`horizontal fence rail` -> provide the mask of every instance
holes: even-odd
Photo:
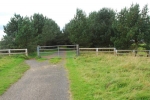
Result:
[[[128,54],[135,55],[134,52],[134,50],[116,50],[116,54],[117,56],[120,55],[127,55]]]
[[[48,54],[49,52],[50,55],[56,53],[57,53],[58,56],[60,56],[60,52],[67,51],[67,52],[72,51],[76,53],[76,55],[79,55],[79,45],[57,45],[53,46],[37,46],[37,56],[39,57],[42,55],[40,54],[47,53]]]
[[[78,48],[81,50],[113,50],[114,52],[115,48]]]
[[[24,55],[28,56],[28,50],[26,49],[0,49],[0,55],[6,55],[19,54],[26,54]]]
[[[113,53],[118,56],[121,55],[128,55],[131,54],[129,55],[140,56],[145,56],[149,57],[150,55],[150,50],[118,50],[115,48],[79,48],[80,52],[85,51],[90,51],[98,53],[100,52],[109,53]]]
[[[109,47],[103,48],[79,48],[79,45],[57,45],[53,46],[38,46],[37,49],[38,57],[40,54],[41,53],[47,53],[45,52],[49,50],[49,51],[53,50],[52,51],[54,50],[58,52],[58,56],[59,54],[59,52],[62,51],[66,51],[75,50],[77,55],[81,54],[79,53],[82,52],[93,52],[91,53],[95,52],[96,54],[101,53],[113,53],[113,54],[118,56],[121,55],[128,55],[141,56],[145,56],[149,57],[150,55],[150,50],[116,50],[118,49],[111,47],[110,49]]]
[[[106,53],[104,52],[109,53],[114,53],[115,55],[115,50],[117,49],[114,48],[79,48],[80,51],[95,51],[96,53],[101,52]]]
[[[135,56],[139,56],[137,55],[141,56],[146,55],[148,58],[150,55],[150,50],[116,50],[116,54],[117,56],[120,55],[127,54],[131,54]]]

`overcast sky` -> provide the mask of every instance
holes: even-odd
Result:
[[[0,3],[0,40],[4,34],[3,31],[3,25],[5,25],[9,22],[11,17],[13,17],[14,13],[19,14],[22,16],[30,16],[34,14],[35,13],[40,13],[49,18],[53,19],[60,27],[62,29],[65,25],[67,23],[74,17],[77,8],[81,9],[86,12],[87,16],[90,12],[95,11],[97,11],[104,7],[111,8],[115,10],[115,11],[119,11],[123,8],[126,7],[130,7],[132,3],[134,4],[138,3],[140,6],[140,8],[143,8],[144,5],[148,4],[149,9],[150,11],[150,0],[111,0],[1,0]]]

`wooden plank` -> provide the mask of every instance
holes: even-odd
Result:
[[[9,53],[12,54],[25,54],[25,52],[23,53]]]
[[[115,52],[113,51],[97,51],[100,52]]]
[[[68,50],[66,49],[71,50],[76,50],[76,48],[58,48],[61,50],[66,50],[64,49]]]
[[[75,46],[77,45],[75,45],[56,45],[61,47],[64,46],[69,46],[67,47],[72,46],[70,47]]]
[[[0,53],[1,54],[26,54],[24,53]]]
[[[130,53],[115,53],[118,54],[132,54]]]
[[[99,49],[103,49],[106,50],[104,49],[113,50],[116,48],[97,48]]]
[[[8,53],[0,53],[1,54],[10,54]]]
[[[38,46],[41,47],[58,47],[56,46]]]
[[[81,50],[96,50],[96,48],[78,48]]]
[[[10,49],[8,50],[15,51],[26,51],[26,49]]]
[[[72,47],[74,46],[74,47],[77,45],[57,45],[55,46],[38,46],[41,47],[56,47],[60,46],[59,47],[67,46],[70,47],[68,46]]]
[[[40,52],[40,54],[43,53],[53,53],[51,52]]]
[[[114,50],[115,48],[78,48],[81,50],[93,50],[94,49],[94,50],[98,49],[99,50]]]
[[[38,49],[41,50],[46,50],[44,51],[53,50],[58,50],[56,49]]]
[[[4,53],[0,52],[0,54],[5,54],[9,55],[14,54],[23,54],[28,55],[27,49],[4,49],[0,50],[0,51],[4,51],[2,52],[7,51],[9,53]],[[14,52],[11,52],[12,51]]]
[[[119,51],[134,51],[132,50],[116,50]]]
[[[136,50],[134,51],[141,52],[149,52],[149,50]]]
[[[9,51],[7,50],[0,50],[1,51]]]

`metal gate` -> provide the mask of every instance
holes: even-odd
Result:
[[[44,56],[47,57],[51,58],[58,57],[74,57],[79,55],[79,45],[55,45],[53,46],[37,46],[37,56],[40,57]]]

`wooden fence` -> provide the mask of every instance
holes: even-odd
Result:
[[[118,56],[121,55],[128,55],[141,56],[145,56],[149,57],[150,55],[150,50],[116,50],[116,48],[79,48],[80,52],[85,51],[92,51],[93,53],[93,51],[97,53],[101,52],[106,53],[113,53]]]
[[[150,56],[150,50],[116,50],[116,54],[117,56],[120,55],[130,54],[136,56],[144,56],[144,55],[148,57]]]
[[[114,53],[115,55],[115,50],[117,49],[114,48],[79,48],[80,51],[93,51],[97,53],[99,52],[104,53]]]
[[[28,50],[26,49],[0,49],[0,55],[7,55],[20,54],[26,54],[24,55],[28,56]]]
[[[117,56],[120,55],[135,55],[134,52],[134,50],[116,50],[115,53]]]

